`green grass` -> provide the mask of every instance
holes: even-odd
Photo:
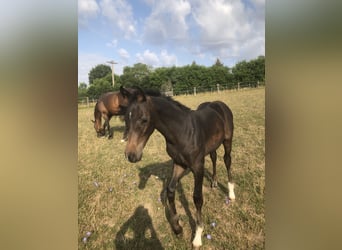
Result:
[[[161,193],[171,176],[171,161],[165,150],[165,142],[163,137],[157,130],[152,134],[144,150],[142,161],[135,164],[129,163],[124,157],[125,143],[120,142],[125,124],[118,118],[112,118],[111,125],[114,129],[114,139],[97,138],[91,120],[93,116],[93,107],[78,109],[78,151],[79,199],[79,249],[190,249],[195,227],[195,209],[192,197],[193,187],[193,177],[191,173],[183,177],[176,191],[176,205],[184,231],[181,237],[174,236],[167,219],[168,211],[160,200]],[[205,226],[203,234],[203,249],[265,249],[265,124],[265,88],[240,90],[209,94],[199,94],[195,96],[177,96],[176,100],[194,109],[203,101],[222,100],[233,110],[235,127],[232,154],[232,172],[235,183],[236,202],[225,205],[227,193],[227,175],[223,160],[223,147],[218,148],[217,172],[219,187],[215,189],[210,188],[212,168],[209,156],[206,157],[203,193],[204,203],[202,210]],[[85,244],[82,239],[89,230],[92,233]],[[210,234],[213,239],[207,240],[205,234]],[[218,225],[214,228],[210,226],[213,221]]]

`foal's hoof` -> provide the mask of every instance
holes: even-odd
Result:
[[[107,138],[109,139],[113,139],[113,135],[111,135]]]
[[[218,186],[217,181],[212,181],[211,186],[211,188],[217,188]]]
[[[183,232],[183,228],[181,227],[180,227],[176,229],[174,228],[173,230],[175,234],[179,237],[181,237],[181,236]]]
[[[172,228],[174,232],[177,236],[181,236],[181,235],[183,232],[183,228],[179,225],[173,225]]]

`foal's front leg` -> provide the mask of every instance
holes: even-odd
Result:
[[[173,174],[170,182],[167,188],[167,195],[169,203],[170,213],[170,223],[175,234],[179,234],[182,233],[183,229],[182,228],[179,224],[179,217],[178,219],[175,203],[175,191],[179,180],[184,172],[185,169],[179,165],[178,165],[174,163],[173,168]]]

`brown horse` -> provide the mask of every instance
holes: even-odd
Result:
[[[142,90],[138,89],[130,98],[130,103],[127,109],[125,120],[129,127],[128,134],[128,139],[125,151],[125,155],[128,160],[133,163],[140,161],[142,157],[143,150],[149,138],[156,128],[164,137],[166,141],[166,150],[173,161],[173,174],[167,188],[167,195],[170,211],[170,223],[172,228],[176,234],[180,234],[183,228],[179,225],[175,202],[175,193],[177,184],[188,168],[193,173],[194,179],[194,187],[193,198],[196,209],[196,232],[192,243],[195,249],[198,249],[202,244],[201,236],[204,228],[201,210],[203,203],[203,198],[202,189],[204,173],[204,159],[207,154],[211,154],[222,144],[225,152],[224,157],[224,161],[228,174],[228,185],[229,199],[235,200],[234,188],[231,172],[231,152],[233,133],[233,114],[227,105],[219,101],[212,102],[205,104],[196,111],[191,110],[183,105],[169,98],[162,97],[146,96]]]
[[[95,122],[93,119],[92,121],[98,137],[105,136],[107,128],[109,134],[108,139],[113,139],[113,131],[111,130],[109,122],[112,116],[120,116],[125,115],[126,109],[128,104],[128,100],[127,96],[124,96],[118,91],[115,92],[110,92],[102,94],[99,98],[95,106],[94,110],[94,114]],[[127,137],[127,130],[125,127],[125,130],[122,141]],[[102,126],[102,118],[105,120]],[[127,91],[131,91],[131,89],[127,89]]]

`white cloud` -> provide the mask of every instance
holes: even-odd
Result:
[[[145,19],[144,28],[143,40],[156,44],[160,44],[172,40],[179,41],[183,41],[187,38],[188,26],[186,21],[186,17],[191,13],[191,7],[189,2],[184,0],[166,0],[162,1],[157,1],[154,3],[152,11],[149,17]]]
[[[168,66],[177,65],[178,60],[176,55],[168,53],[167,50],[162,50],[159,54],[157,53],[151,52],[150,50],[146,50],[142,53],[138,53],[136,54],[136,58],[138,62],[146,64],[150,66],[155,67]]]
[[[159,60],[156,54],[152,52],[148,51],[150,50],[146,50],[142,53],[144,54],[138,53],[136,55],[137,61],[141,63],[144,63],[151,66],[158,66],[159,64]]]
[[[118,41],[119,40],[114,39],[110,42],[106,43],[106,46],[111,47],[117,47]]]
[[[88,20],[92,18],[96,17],[99,12],[99,7],[96,1],[97,0],[78,0],[78,8],[79,24],[83,27],[87,26]]]
[[[222,44],[227,44],[237,40],[243,40],[247,37],[251,30],[251,26],[248,22],[243,4],[239,1],[232,1],[214,0],[210,1],[204,0],[199,0],[194,7],[193,12],[193,16],[201,31],[201,40],[204,45],[211,46],[211,45],[216,46]]]
[[[130,57],[130,56],[127,50],[126,50],[122,48],[121,47],[118,51],[118,53],[120,57],[123,61],[127,62]]]
[[[169,55],[167,51],[166,50],[162,50],[160,54],[161,62],[162,65],[165,66],[169,66],[176,65],[177,63],[177,57],[173,54]]]
[[[244,57],[249,53],[259,55],[265,53],[264,45],[265,27],[265,0],[167,0],[163,1],[145,0],[143,1],[152,8],[151,14],[145,19],[142,36],[144,43],[162,46],[181,47],[197,57],[203,58],[205,55],[224,59]],[[163,59],[161,54],[160,63]]]
[[[136,35],[136,31],[132,8],[126,1],[122,0],[101,0],[100,3],[101,11],[102,15],[108,19],[113,28],[112,32],[113,31],[116,35],[122,33],[127,40],[135,35]]]
[[[241,1],[221,0],[198,0],[193,2],[192,9],[192,16],[199,31],[198,44],[201,52],[209,52],[215,57],[226,58],[247,56],[248,52],[259,55],[264,53],[264,0],[251,0],[254,8],[250,8]]]

